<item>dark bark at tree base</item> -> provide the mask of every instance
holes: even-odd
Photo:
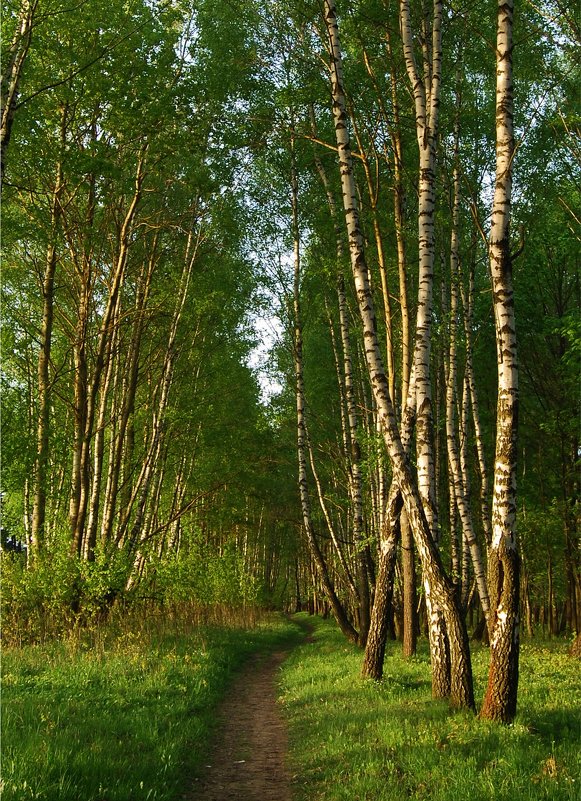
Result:
[[[480,717],[504,723],[512,722],[516,714],[517,702],[519,655],[519,579],[520,561],[516,548],[504,548],[498,557],[495,550],[491,552],[489,564],[491,596],[496,602],[494,623],[490,646],[490,664],[488,682]]]
[[[417,609],[416,578],[413,539],[405,513],[403,512],[400,523],[401,528],[402,550],[403,584],[403,655],[408,658],[416,654],[417,626]]]
[[[394,535],[388,542],[388,547],[381,551],[376,587],[376,593],[372,613],[372,618],[367,640],[365,654],[362,669],[362,676],[378,681],[382,679],[385,650],[392,614],[393,575],[395,563],[397,539]]]

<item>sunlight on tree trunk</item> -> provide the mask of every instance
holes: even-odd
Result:
[[[518,378],[512,271],[509,231],[514,150],[513,119],[512,42],[513,0],[498,0],[496,117],[497,127],[496,164],[496,180],[489,247],[497,344],[498,380],[497,428],[492,517],[492,541],[489,557],[490,590],[493,614],[488,684],[481,713],[482,717],[507,723],[515,719],[517,699],[519,647],[519,557],[516,540],[516,478],[518,399]]]

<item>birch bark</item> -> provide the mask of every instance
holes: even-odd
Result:
[[[368,574],[364,549],[364,529],[361,464],[361,451],[358,432],[359,426],[354,384],[352,350],[350,339],[349,319],[343,272],[344,251],[342,238],[337,217],[336,205],[323,164],[319,158],[315,157],[318,172],[326,192],[329,209],[335,229],[337,257],[337,293],[341,342],[343,358],[343,385],[347,414],[348,428],[345,432],[345,439],[348,449],[346,456],[348,460],[349,483],[352,517],[353,539],[356,547],[357,585],[356,595],[359,606],[360,627],[359,636],[360,644],[365,646],[370,626],[371,603]],[[371,184],[367,185],[371,193]]]
[[[397,513],[402,517],[399,521],[392,518],[395,513],[394,500],[392,496],[387,506],[393,511],[385,517],[380,528],[380,560],[375,601],[377,608],[372,616],[372,627],[378,627],[372,634],[369,647],[366,652],[363,673],[378,680],[381,676],[385,642],[381,639],[387,636],[387,626],[383,618],[388,615],[392,586],[384,586],[385,581],[392,583],[397,540],[401,531],[403,587],[404,640],[403,647],[404,655],[414,654],[417,623],[416,585],[413,537],[403,508]],[[378,96],[378,101],[388,130],[393,152],[393,194],[399,285],[399,304],[401,316],[401,405],[404,430],[401,437],[408,445],[415,419],[415,393],[410,396],[411,354],[407,278],[407,262],[404,226],[404,209],[403,156],[399,102],[397,92],[396,66],[391,43],[391,34],[386,31],[386,45],[389,65],[392,108],[391,116],[384,108],[378,83],[368,57],[364,52],[365,65]],[[395,380],[390,380],[390,393],[395,404]]]
[[[432,24],[429,23],[429,3],[425,6],[422,27],[423,76],[415,58],[409,0],[400,0],[400,23],[405,64],[414,99],[416,134],[419,151],[418,200],[418,233],[419,255],[418,299],[414,355],[416,403],[416,455],[419,490],[427,520],[436,543],[438,542],[438,526],[436,510],[434,439],[430,362],[435,250],[435,183],[441,76],[442,48],[442,0],[434,0],[432,8]],[[424,584],[431,649],[433,693],[435,697],[447,697],[450,687],[448,645],[443,617],[424,570]]]
[[[456,415],[456,403],[458,392],[457,340],[459,308],[459,287],[460,277],[459,254],[460,194],[459,136],[459,120],[457,115],[455,123],[454,142],[453,200],[452,215],[452,228],[450,248],[450,308],[449,363],[446,387],[446,434],[448,461],[451,480],[451,488],[461,523],[462,537],[470,551],[481,604],[486,621],[489,621],[490,604],[485,571],[481,553],[473,523],[471,510],[468,498],[467,471],[461,455],[457,436]],[[465,409],[464,402],[461,409]],[[466,442],[465,435],[462,441]]]
[[[467,634],[458,606],[453,585],[445,574],[439,554],[435,545],[418,490],[412,478],[408,460],[400,436],[388,383],[380,352],[375,320],[375,313],[359,218],[358,203],[353,171],[342,75],[342,58],[334,0],[325,0],[324,7],[325,22],[330,44],[333,117],[337,144],[346,223],[352,269],[364,334],[365,356],[374,398],[381,421],[385,441],[392,464],[394,476],[401,492],[427,581],[445,616],[450,640],[452,664],[450,695],[452,703],[457,706],[474,707],[471,666]]]
[[[315,566],[317,576],[323,587],[325,595],[332,608],[336,620],[341,630],[349,641],[357,643],[360,636],[349,620],[333,586],[323,554],[316,539],[312,521],[310,498],[308,489],[307,466],[307,435],[305,413],[305,394],[303,370],[303,348],[300,297],[300,272],[301,268],[300,235],[298,208],[298,184],[296,172],[294,148],[294,136],[291,136],[291,196],[294,276],[293,281],[294,343],[294,356],[297,426],[298,481],[304,529]]]
[[[507,722],[512,721],[516,713],[518,680],[519,636],[519,557],[516,538],[516,479],[518,392],[517,352],[509,229],[511,206],[513,160],[514,156],[512,53],[513,0],[498,0],[497,11],[496,78],[496,178],[489,247],[497,344],[498,391],[496,444],[492,514],[492,542],[489,554],[490,592],[493,612],[490,648],[491,657],[487,688],[481,713],[481,717]]]

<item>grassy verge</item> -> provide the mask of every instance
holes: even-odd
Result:
[[[507,728],[482,721],[468,713],[452,713],[446,704],[432,701],[428,653],[423,642],[419,655],[412,660],[402,659],[399,645],[388,646],[384,681],[378,685],[360,678],[361,651],[348,645],[331,622],[315,620],[314,642],[295,649],[283,667],[283,698],[290,726],[291,757],[296,801],[401,801],[406,798],[439,801],[534,801],[577,801],[581,798],[579,757],[581,740],[579,661],[567,657],[565,643],[524,643],[522,651],[518,718]],[[475,648],[474,664],[477,698],[481,700],[487,676],[488,650]]]
[[[204,760],[214,719],[213,712],[233,672],[253,651],[274,649],[301,636],[296,626],[281,618],[271,618],[250,630],[212,627],[179,630],[169,624],[114,633],[101,630],[84,633],[67,641],[7,650],[3,656],[2,777],[4,801],[39,799],[46,801],[129,801],[135,799],[158,801],[181,798]]]

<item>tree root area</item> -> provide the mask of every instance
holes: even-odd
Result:
[[[286,728],[276,701],[276,674],[287,653],[281,652],[266,656],[256,656],[244,667],[219,709],[220,722],[205,772],[184,797],[188,801],[291,801],[290,780],[285,762],[288,748]]]

